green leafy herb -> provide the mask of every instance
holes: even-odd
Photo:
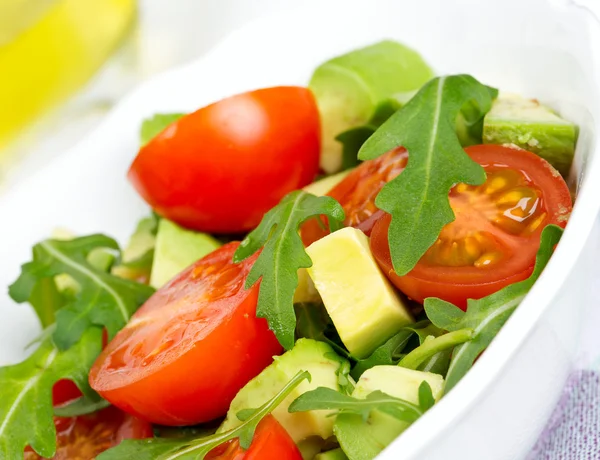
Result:
[[[373,410],[381,411],[401,421],[412,423],[431,407],[432,392],[428,383],[424,380],[419,387],[419,406],[402,399],[390,396],[380,391],[375,391],[371,393],[364,399],[355,398],[325,387],[320,387],[300,395],[289,407],[288,411],[291,413],[315,410],[334,410],[340,413],[347,413],[360,415],[365,423]]]
[[[376,198],[376,206],[392,215],[388,238],[394,270],[400,275],[408,273],[438,237],[442,228],[455,218],[449,203],[449,190],[457,183],[479,185],[485,181],[485,172],[481,166],[469,158],[461,146],[455,130],[455,124],[458,113],[465,104],[470,102],[483,114],[490,110],[495,91],[466,74],[436,78],[427,83],[407,104],[393,115],[364,143],[358,157],[363,160],[375,158],[398,146],[403,146],[409,151],[409,161],[405,170],[397,177],[384,186]]]
[[[241,243],[234,256],[234,262],[240,262],[258,251],[264,246],[249,274],[246,283],[247,288],[261,280],[256,316],[266,318],[270,327],[284,348],[288,350],[293,347],[296,321],[293,305],[293,296],[298,283],[298,269],[311,267],[312,263],[306,252],[298,232],[301,224],[307,220],[322,215],[328,216],[330,231],[335,231],[344,219],[344,211],[340,204],[332,198],[326,196],[318,197],[302,191],[295,191],[284,197],[280,203],[266,214],[258,227],[249,234]]]
[[[87,329],[93,326],[106,327],[111,338],[126,324],[132,314],[154,291],[150,287],[114,276],[92,265],[87,259],[91,251],[101,248],[118,251],[119,247],[113,239],[102,235],[93,235],[66,241],[47,240],[35,245],[33,249],[33,260],[23,265],[21,275],[9,288],[9,295],[19,303],[29,300],[38,282],[66,274],[78,283],[78,289],[74,298],[56,312],[56,328],[53,335],[54,343],[63,351],[78,342]]]
[[[262,419],[269,414],[305,379],[310,380],[310,375],[307,371],[299,373],[288,383],[269,401],[257,409],[244,411],[247,416],[242,424],[232,430],[197,439],[168,439],[126,440],[117,446],[104,452],[97,457],[98,460],[172,460],[176,459],[183,460],[202,460],[213,448],[239,437],[240,445],[246,450],[250,445],[256,428]]]
[[[350,362],[346,359],[342,358],[335,353],[331,352],[332,353],[325,353],[325,358],[330,360],[339,362],[339,366],[335,373],[338,378],[338,384],[341,393],[349,395],[353,392],[355,385],[353,381],[350,376],[350,369],[351,371]]]
[[[397,363],[402,356],[402,352],[407,345],[410,339],[413,334],[411,330],[402,329],[395,335],[382,345],[377,348],[371,355],[366,358],[358,360],[350,373],[354,379],[359,379],[362,374],[367,370],[378,365],[391,365]]]
[[[467,372],[481,352],[489,345],[510,316],[527,294],[547,264],[552,254],[554,247],[559,241],[562,234],[562,229],[553,225],[548,225],[542,232],[540,244],[533,273],[528,279],[508,286],[493,294],[478,300],[468,300],[467,310],[464,312],[452,304],[436,298],[425,299],[425,308],[427,315],[436,326],[449,331],[459,331],[465,329],[473,329],[473,339],[455,348],[453,354],[447,374],[445,384],[445,392],[450,391]]]
[[[101,350],[101,328],[89,328],[77,343],[66,351],[62,351],[56,348],[49,337],[45,339],[36,351],[26,360],[18,364],[0,368],[0,386],[2,394],[0,401],[0,458],[7,460],[22,460],[24,448],[29,445],[41,456],[49,458],[54,456],[56,448],[56,433],[53,420],[52,389],[54,383],[61,379],[70,379],[74,381],[85,396],[91,400],[100,399],[88,385],[88,375],[89,369]]]
[[[62,405],[54,408],[54,415],[61,417],[72,417],[90,414],[110,406],[109,402],[103,399],[98,399],[98,395],[94,395],[94,398],[83,396],[65,405]]]
[[[53,278],[44,278],[35,283],[27,300],[33,307],[40,321],[42,328],[46,328],[55,322],[55,313],[66,304],[67,300],[64,294],[58,288],[56,282]]]
[[[436,337],[430,336],[425,339],[420,346],[416,348],[402,358],[398,365],[410,369],[418,369],[423,363],[439,353],[451,349],[460,344],[470,341],[473,337],[473,329],[461,329],[456,331],[450,332]]]
[[[296,317],[296,338],[308,338],[324,342],[328,344],[340,355],[346,358],[350,358],[350,354],[343,346],[331,319],[328,314],[323,304],[315,303],[298,303],[294,305]]]
[[[182,113],[174,113],[170,114],[156,114],[149,118],[145,119],[142,123],[140,133],[140,140],[142,146],[146,144],[156,136],[162,132],[165,128],[185,115]]]

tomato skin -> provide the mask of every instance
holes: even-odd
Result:
[[[57,450],[53,460],[85,460],[93,458],[105,450],[118,444],[125,439],[142,439],[152,437],[153,433],[151,425],[121,411],[114,407],[109,407],[93,414],[74,417],[54,417],[54,421],[57,432]],[[41,460],[41,457],[34,452],[29,447],[25,449],[24,460]]]
[[[288,193],[313,181],[318,171],[320,150],[320,131],[319,116],[314,96],[306,87],[274,87],[249,92],[230,97],[205,107],[176,121],[140,150],[129,171],[128,177],[138,192],[157,213],[185,227],[211,233],[240,233],[254,228],[266,212],[274,206]]]
[[[54,406],[58,406],[72,401],[82,396],[82,394],[74,382],[68,379],[61,379],[54,384],[52,391],[52,398]]]
[[[205,460],[259,460],[266,459],[289,460],[302,460],[302,456],[298,448],[290,436],[272,415],[268,415],[259,423],[256,430],[251,444],[246,452],[240,445],[238,439],[233,440],[212,450],[205,458]]]
[[[232,264],[232,257],[239,244],[235,242],[223,246],[191,266],[154,294],[133,316],[128,326],[119,332],[100,355],[90,372],[90,385],[102,396],[116,406],[147,421],[167,425],[191,425],[212,420],[226,413],[233,398],[244,385],[272,362],[272,357],[281,353],[282,349],[275,336],[269,329],[265,319],[256,317],[258,285],[244,290],[245,279],[257,256],[248,259],[238,264]]]
[[[344,225],[358,228],[369,236],[375,223],[382,217],[383,212],[376,207],[374,203],[376,196],[384,185],[403,171],[407,163],[408,155],[403,146],[390,151],[378,158],[363,162],[346,176],[343,180],[327,193],[341,204],[346,214]],[[329,233],[326,225],[321,226],[315,218],[304,223],[301,229],[301,235],[303,242],[306,247]]]
[[[469,147],[465,149],[472,159],[486,167],[501,164],[524,172],[536,186],[542,190],[544,202],[548,215],[538,230],[528,237],[513,237],[519,244],[519,249],[509,262],[494,269],[484,270],[473,267],[428,267],[421,258],[413,270],[404,276],[398,276],[393,269],[387,236],[391,218],[390,214],[385,214],[374,226],[371,236],[371,249],[381,269],[395,286],[415,301],[422,303],[426,297],[437,297],[452,303],[465,310],[467,305],[467,299],[478,299],[494,293],[506,286],[526,279],[532,274],[542,229],[547,225],[554,224],[564,228],[572,208],[571,198],[567,185],[557,172],[544,160],[528,151],[490,144]]]

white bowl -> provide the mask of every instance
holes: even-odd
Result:
[[[219,98],[248,89],[281,84],[306,84],[315,65],[336,54],[389,37],[416,47],[440,73],[471,73],[485,83],[543,99],[580,125],[581,130],[571,182],[579,197],[562,241],[542,277],[484,355],[458,386],[382,454],[381,459],[446,459],[501,460],[523,458],[534,443],[557,400],[573,360],[590,280],[596,269],[600,228],[595,222],[600,206],[600,167],[596,128],[600,123],[600,101],[598,84],[600,28],[588,11],[565,0],[545,1],[506,0],[499,2],[424,0],[419,2],[331,0],[325,5],[312,4],[255,21],[227,38],[204,59],[151,80],[125,99],[90,137],[43,170],[14,187],[0,199],[0,285],[6,286],[18,276],[19,265],[29,259],[31,246],[60,225],[81,234],[104,232],[123,241],[147,209],[125,179],[125,172],[136,153],[140,120],[156,112],[189,111]],[[40,330],[31,308],[14,305],[5,292],[0,297],[0,364],[18,361],[24,356],[23,348]]]

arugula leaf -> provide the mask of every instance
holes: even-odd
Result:
[[[408,343],[413,333],[412,331],[406,329],[402,329],[395,335],[386,342],[373,351],[371,355],[363,359],[359,359],[353,368],[351,374],[354,379],[359,379],[362,374],[369,369],[378,365],[391,365],[396,363],[402,356],[401,354]]]
[[[269,414],[305,379],[310,380],[310,373],[301,371],[289,382],[269,401],[256,410],[245,411],[247,417],[243,423],[232,430],[197,439],[168,439],[126,440],[117,446],[104,452],[97,457],[98,460],[172,460],[176,459],[185,460],[201,460],[214,448],[235,438],[239,438],[241,446],[245,449],[249,448],[257,426],[264,417]]]
[[[548,225],[543,231],[533,273],[528,279],[508,286],[493,294],[478,300],[469,299],[466,312],[464,312],[452,304],[436,298],[429,298],[425,300],[425,311],[432,322],[440,328],[451,331],[457,331],[467,328],[473,330],[473,339],[455,348],[453,354],[445,381],[445,392],[450,391],[467,372],[481,352],[489,345],[516,308],[525,297],[546,266],[553,252],[554,247],[559,241],[562,234],[562,229],[554,225]]]
[[[355,383],[350,376],[350,369],[351,371],[350,362],[346,359],[342,358],[335,353],[331,352],[332,353],[325,353],[325,358],[330,360],[339,362],[339,366],[335,373],[338,378],[338,385],[340,389],[340,392],[346,395],[350,395],[353,391],[355,387]]]
[[[65,405],[54,407],[54,415],[60,417],[74,417],[93,413],[110,406],[109,402],[101,398],[96,394],[95,397],[91,398],[84,396],[80,397]]]
[[[64,306],[67,301],[66,297],[58,288],[56,282],[53,278],[44,278],[35,283],[27,300],[33,307],[40,321],[42,328],[46,328],[55,322],[55,315],[58,310]]]
[[[363,160],[377,158],[395,147],[404,146],[410,154],[406,169],[397,177],[385,185],[376,198],[376,206],[392,215],[388,236],[391,256],[395,271],[401,276],[409,272],[438,237],[442,228],[454,219],[448,196],[450,190],[457,182],[480,186],[485,180],[485,172],[481,166],[469,158],[463,149],[455,131],[455,122],[460,109],[469,101],[484,114],[491,108],[493,90],[467,75],[456,75],[432,79],[403,107],[393,115],[370,137],[360,149],[359,158]]]
[[[342,206],[334,199],[326,196],[318,197],[302,191],[294,191],[284,197],[278,205],[265,214],[259,226],[244,239],[235,253],[233,259],[236,264],[249,257],[264,247],[249,273],[246,283],[247,289],[261,280],[256,316],[265,318],[281,344],[287,351],[293,347],[296,322],[293,304],[293,296],[298,283],[298,269],[311,267],[312,261],[306,252],[299,234],[299,226],[307,220],[322,215],[327,215],[331,232],[338,229],[345,216]]]
[[[327,343],[340,355],[347,359],[351,359],[349,352],[343,346],[336,329],[323,304],[313,303],[296,303],[294,306],[296,317],[296,338],[308,338]]]
[[[85,396],[91,400],[99,398],[88,385],[88,371],[101,350],[101,328],[90,328],[84,333],[79,342],[66,351],[62,351],[56,348],[48,336],[36,351],[26,360],[18,364],[0,368],[0,380],[2,396],[0,400],[0,458],[7,460],[22,460],[24,448],[29,444],[40,456],[48,458],[54,456],[56,448],[56,432],[53,420],[52,389],[54,383],[61,379],[70,379],[74,381]]]
[[[162,132],[168,126],[185,115],[184,113],[173,113],[169,114],[156,114],[149,118],[146,118],[142,123],[140,133],[140,140],[142,146],[146,144],[156,136]]]
[[[457,345],[470,341],[474,336],[473,330],[466,328],[443,334],[437,337],[430,336],[425,339],[420,346],[416,348],[402,358],[398,364],[399,366],[416,370],[427,360],[439,353],[444,351],[453,349]]]
[[[106,327],[110,339],[124,326],[135,311],[153,292],[152,288],[132,281],[121,279],[95,267],[88,260],[88,255],[94,250],[101,248],[118,251],[119,247],[113,239],[102,235],[92,235],[67,241],[55,240],[46,240],[35,245],[33,249],[33,260],[23,265],[21,275],[9,288],[9,295],[20,304],[30,299],[37,282],[46,279],[52,279],[56,276],[66,274],[76,281],[79,288],[74,298],[56,312],[56,328],[53,335],[54,342],[62,351],[76,344],[87,329],[93,326]]]
[[[429,407],[430,400],[427,396],[427,390],[423,389],[423,401],[427,407],[425,408],[411,403],[402,399],[393,397],[381,391],[374,391],[362,399],[346,395],[327,387],[320,387],[300,395],[288,408],[289,413],[317,410],[336,410],[340,413],[348,413],[360,415],[365,423],[374,409],[392,416],[398,420],[411,423],[420,417]],[[433,398],[428,382],[423,381],[421,386],[426,385],[429,389],[429,395]]]

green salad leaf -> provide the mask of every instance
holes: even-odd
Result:
[[[72,417],[90,414],[111,406],[109,402],[101,398],[99,399],[98,395],[94,395],[93,399],[84,395],[65,405],[62,405],[54,408],[54,415],[61,417]]]
[[[457,115],[466,103],[470,103],[483,114],[490,110],[496,91],[480,83],[468,74],[433,78],[404,106],[388,119],[362,146],[359,155],[360,160],[374,159],[399,146],[404,146],[410,154],[406,169],[397,177],[384,186],[376,198],[376,206],[392,215],[388,238],[394,270],[401,276],[409,272],[438,237],[442,228],[455,218],[449,203],[449,191],[457,182],[480,186],[485,180],[485,172],[481,166],[469,158],[461,146],[455,127]]]
[[[91,400],[99,401],[99,397],[88,385],[88,371],[101,350],[102,338],[102,329],[93,327],[86,330],[77,343],[66,351],[62,351],[55,347],[50,337],[45,338],[37,350],[26,360],[17,364],[0,368],[0,385],[2,397],[0,399],[0,458],[7,460],[22,460],[24,448],[29,445],[41,456],[49,458],[54,456],[56,448],[56,432],[53,419],[52,390],[54,383],[61,379],[70,379],[74,381],[85,396]]]
[[[142,123],[140,133],[140,141],[142,146],[146,144],[156,136],[162,132],[165,128],[185,115],[184,113],[172,113],[168,114],[156,114],[149,118],[145,119]]]
[[[67,275],[77,283],[77,290],[73,298],[56,312],[56,326],[53,336],[54,343],[63,351],[77,343],[87,329],[94,326],[105,327],[111,339],[126,323],[130,317],[145,300],[153,293],[153,288],[114,276],[90,263],[88,257],[92,251],[102,248],[115,251],[119,250],[118,244],[111,238],[101,235],[92,235],[68,240],[45,240],[33,247],[33,260],[23,265],[21,275],[9,288],[9,294],[16,301],[20,303],[28,301],[37,284],[43,279],[54,279],[60,275]]]
[[[418,419],[423,413],[431,407],[431,401],[434,400],[430,386],[425,380],[419,386],[419,406],[399,398],[392,397],[381,391],[375,391],[369,394],[363,399],[353,397],[326,387],[320,387],[300,395],[288,408],[289,413],[317,410],[334,410],[339,413],[360,415],[365,423],[373,410],[377,410],[392,416],[398,420],[411,423]]]
[[[260,281],[260,287],[257,310],[257,316],[265,318],[281,344],[287,351],[293,347],[296,324],[293,302],[294,293],[298,283],[298,269],[312,266],[311,259],[307,254],[299,234],[299,229],[302,223],[309,219],[323,215],[327,216],[331,232],[335,231],[344,219],[344,211],[340,204],[331,197],[324,196],[318,197],[303,191],[294,191],[284,197],[278,205],[265,214],[261,222],[241,243],[234,256],[234,262],[238,263],[262,249],[247,278],[246,287],[250,287]]]
[[[472,339],[454,348],[445,383],[445,392],[449,392],[469,370],[480,353],[487,348],[502,327],[527,294],[549,261],[555,246],[560,240],[562,233],[562,229],[554,225],[549,225],[543,230],[533,273],[528,279],[508,286],[493,294],[478,300],[469,299],[466,312],[464,312],[452,304],[436,298],[429,298],[425,300],[425,310],[429,318],[438,327],[449,331],[472,330]]]
[[[305,379],[310,380],[310,374],[305,371],[300,371],[270,400],[257,409],[244,411],[244,420],[242,424],[231,430],[196,439],[164,439],[158,438],[143,440],[126,440],[117,446],[104,452],[97,457],[98,460],[176,460],[201,460],[212,450],[220,445],[236,438],[240,439],[240,444],[244,449],[248,449],[252,441],[256,428],[263,418],[269,414]]]

